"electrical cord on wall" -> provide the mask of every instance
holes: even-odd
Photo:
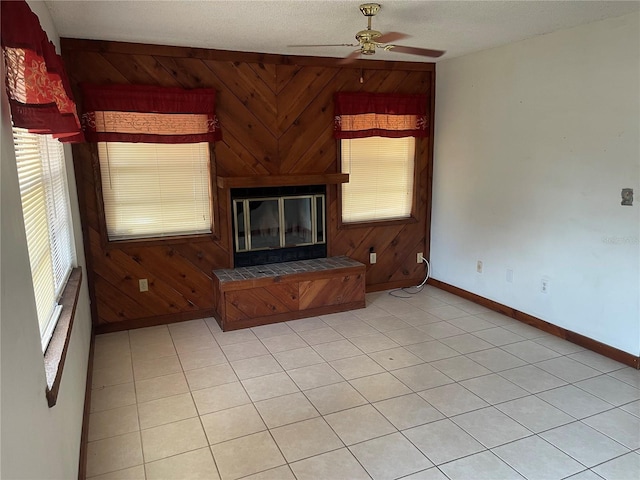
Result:
[[[396,292],[401,292],[405,293],[409,295],[414,295],[422,291],[426,283],[430,276],[430,265],[426,258],[422,257],[422,259],[427,266],[426,273],[424,280],[418,285],[411,287],[406,287],[393,290],[389,292],[389,295],[393,296],[397,298],[412,298],[409,296],[404,296],[396,294]]]

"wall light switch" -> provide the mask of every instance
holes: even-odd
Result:
[[[142,292],[147,292],[148,290],[148,279],[139,279],[139,291]]]
[[[377,260],[375,252],[371,252],[370,255],[370,264],[375,264]]]
[[[477,261],[477,265],[476,267],[477,273],[482,273],[483,271],[483,262],[480,260]]]

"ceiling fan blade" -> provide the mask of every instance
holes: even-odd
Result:
[[[397,52],[436,58],[442,56],[446,51],[426,49],[416,47],[393,45],[387,45],[383,49]]]
[[[352,63],[357,60],[361,53],[361,49],[354,50],[351,54],[344,58],[339,61],[338,62],[339,65],[344,65]]]
[[[409,38],[411,36],[406,34],[398,32],[388,32],[384,33],[379,37],[374,40],[378,43],[387,43],[397,41],[405,38]]]
[[[346,44],[342,43],[344,44],[303,44],[291,45],[287,45],[287,47],[331,47],[344,46],[355,47],[359,45],[357,44]]]

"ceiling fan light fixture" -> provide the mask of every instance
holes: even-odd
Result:
[[[365,55],[373,55],[375,54],[376,44],[374,43],[363,43],[361,47],[361,53]]]

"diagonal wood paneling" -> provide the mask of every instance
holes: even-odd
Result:
[[[280,94],[285,88],[303,69],[303,67],[299,65],[281,64],[276,64],[276,93]]]
[[[128,83],[137,84],[151,84],[149,85],[162,84],[168,86],[180,87],[179,83],[152,55],[137,55],[133,56],[134,61],[129,61],[131,55],[111,53],[104,53],[102,57],[126,78]]]
[[[338,73],[339,69],[335,68],[315,67],[308,67],[298,72],[286,85],[286,89],[280,91],[278,95],[277,116],[277,122],[280,132],[284,132],[308,107],[310,102],[320,93],[324,90],[328,82]],[[278,76],[283,75],[288,76],[290,72],[281,68],[276,70]]]
[[[368,91],[433,94],[434,66],[428,64],[364,61],[343,68],[332,60],[121,43],[62,39],[63,54],[79,106],[82,102],[78,82],[144,84],[190,88],[214,87],[217,91],[217,113],[223,129],[223,140],[215,145],[215,168],[218,176],[235,177],[338,172],[337,145],[333,135],[333,99],[335,91]],[[99,331],[209,315],[216,305],[211,276],[212,269],[232,267],[228,191],[217,190],[217,238],[186,242],[108,244],[102,232],[101,205],[96,196],[99,175],[95,169],[95,147],[87,144],[73,145],[74,164],[81,211],[94,320]],[[394,225],[338,228],[338,186],[328,186],[327,211],[328,254],[347,255],[368,265],[369,249],[376,250],[378,263],[367,267],[366,279],[369,290],[391,285],[412,285],[422,280],[425,268],[415,262],[417,251],[427,252],[431,164],[431,139],[422,139],[417,142],[416,176],[418,196],[414,222]],[[349,283],[329,282],[325,285],[313,285],[314,292],[301,292],[301,303],[319,297],[329,304],[349,288]],[[278,311],[292,310],[291,299],[276,289],[258,302]],[[238,297],[235,315],[240,317],[259,307],[253,302]],[[149,278],[150,292],[138,292],[139,278]]]
[[[250,64],[235,62],[226,62],[204,61],[205,65],[221,80],[225,86],[262,124],[275,138],[279,132],[276,120],[277,118],[276,95],[273,90],[274,85],[269,86],[264,82],[262,77],[256,74]]]
[[[256,75],[260,77],[265,84],[270,88],[272,92],[277,93],[277,85],[276,64],[261,63],[250,63],[248,64],[253,70]]]
[[[227,306],[227,317],[230,322],[236,322],[250,318],[261,317],[289,312],[298,310],[298,288],[296,284],[278,284],[259,288],[255,288],[243,291],[234,291],[226,293]]]
[[[336,75],[329,80],[308,105],[306,109],[285,129],[279,141],[282,162],[281,173],[301,173],[296,170],[297,160],[310,149],[310,145],[314,143],[315,137],[329,125],[333,125],[333,98],[335,91],[341,90],[345,80],[344,76]],[[332,171],[337,171],[337,167],[334,163]]]
[[[300,293],[299,304],[301,310],[315,308],[319,307],[363,300],[362,284],[361,276],[355,275],[300,282],[299,289]]]

